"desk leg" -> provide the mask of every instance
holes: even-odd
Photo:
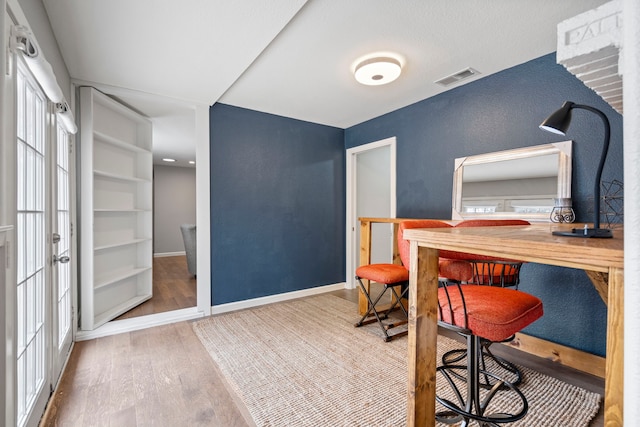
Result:
[[[438,250],[429,248],[418,247],[417,242],[411,242],[409,301],[408,346],[408,384],[407,427],[414,427],[435,426],[435,398],[436,380],[435,376],[436,362],[437,330],[437,297],[438,275]]]
[[[623,391],[624,369],[624,309],[624,274],[623,269],[611,268],[609,272],[608,285],[608,309],[607,332],[606,366],[605,401],[604,405],[605,427],[623,426]]]
[[[361,220],[360,231],[360,262],[359,266],[368,265],[371,263],[371,222]],[[358,309],[358,315],[364,315],[369,308],[368,302],[365,296],[359,286],[357,286],[359,298]],[[368,292],[370,292],[370,281],[362,278],[363,284]]]

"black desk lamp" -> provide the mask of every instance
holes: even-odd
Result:
[[[590,111],[598,115],[602,120],[604,124],[604,142],[600,162],[596,174],[594,189],[594,224],[593,228],[575,228],[570,231],[554,231],[553,234],[558,235],[578,237],[609,238],[613,237],[611,230],[600,228],[600,195],[601,177],[608,150],[610,139],[610,124],[608,119],[604,113],[593,107],[585,105],[580,105],[569,101],[565,101],[561,108],[550,115],[539,127],[544,130],[561,135],[565,135],[571,121],[571,109],[582,109]]]

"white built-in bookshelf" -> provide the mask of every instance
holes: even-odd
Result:
[[[80,326],[82,330],[92,330],[152,297],[152,126],[149,120],[91,87],[81,87],[80,92],[81,138],[80,147],[81,159],[80,172],[81,216],[80,220],[81,264],[80,280],[81,312]]]

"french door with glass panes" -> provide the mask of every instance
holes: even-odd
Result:
[[[16,418],[18,426],[36,426],[58,378],[71,345],[72,302],[70,256],[71,239],[70,178],[70,137],[57,122],[52,103],[48,100],[22,61],[17,58],[15,72],[17,204],[16,243],[17,254],[16,267],[17,285],[16,364]]]

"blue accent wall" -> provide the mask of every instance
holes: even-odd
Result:
[[[393,136],[397,137],[397,217],[450,218],[454,158],[569,139],[574,140],[572,192],[578,222],[590,222],[595,168],[600,158],[603,129],[599,117],[587,111],[574,110],[572,124],[565,138],[538,130],[538,124],[566,100],[597,107],[611,120],[612,140],[602,179],[622,181],[622,117],[591,90],[555,62],[555,54],[550,54],[448,91],[444,93],[344,130],[220,104],[211,107],[211,223],[212,303],[216,305],[345,281],[345,149]],[[606,308],[584,271],[529,263],[523,267],[521,289],[543,299],[545,316],[526,329],[528,334],[599,355],[605,355],[606,329]]]
[[[555,53],[545,56],[453,89],[439,95],[349,128],[345,130],[345,149],[393,136],[397,137],[397,217],[451,219],[451,193],[455,158],[570,139],[574,141],[572,192],[578,222],[592,222],[594,173],[600,157],[603,138],[602,120],[594,114],[583,110],[574,110],[572,123],[566,138],[539,130],[538,125],[566,100],[595,107],[603,111],[611,122],[611,144],[602,180],[623,179],[622,140],[622,117],[580,81],[555,62]],[[543,299],[545,315],[525,330],[528,334],[600,355],[605,355],[606,329],[606,308],[584,271],[533,264],[523,266],[521,289]]]
[[[345,278],[345,165],[344,130],[221,104],[210,107],[211,239],[212,302],[216,305],[342,282]]]

